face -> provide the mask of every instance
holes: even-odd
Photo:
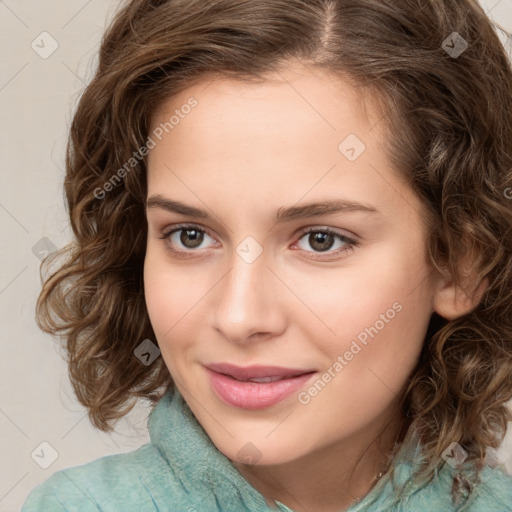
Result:
[[[153,117],[150,131],[159,134],[148,158],[148,235],[144,274],[147,308],[163,358],[181,394],[217,448],[232,460],[264,464],[287,463],[340,445],[379,428],[396,410],[397,398],[418,358],[434,304],[435,284],[425,258],[424,210],[417,196],[391,166],[385,154],[386,134],[372,103],[364,104],[356,91],[339,78],[293,65],[255,85],[227,79],[200,82],[168,100]],[[232,378],[206,368],[223,362],[245,369],[251,365],[281,367],[264,375],[285,378],[278,382],[240,382],[256,372]],[[167,133],[160,127],[175,114],[180,118]],[[293,369],[303,376],[286,376]]]

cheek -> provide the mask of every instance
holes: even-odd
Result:
[[[330,286],[324,293],[315,293],[313,301],[319,316],[330,329],[322,329],[328,334],[322,337],[322,349],[333,363],[341,354],[348,366],[342,370],[345,375],[353,374],[354,379],[361,379],[361,371],[368,373],[369,367],[386,381],[391,389],[398,391],[407,375],[414,367],[420,352],[432,311],[430,301],[431,293],[428,280],[423,279],[429,270],[422,262],[420,252],[412,254],[395,246],[358,261],[357,269],[344,270],[332,278]],[[310,339],[316,339],[314,333],[310,330]]]
[[[173,375],[179,377],[178,363],[182,363],[184,359],[192,359],[192,351],[197,340],[205,337],[198,331],[204,328],[204,320],[208,303],[208,294],[214,286],[218,278],[206,269],[201,270],[197,267],[190,266],[186,268],[175,263],[171,264],[164,251],[156,245],[148,243],[144,267],[144,286],[147,311],[165,363]]]
[[[191,338],[186,335],[187,326],[186,305],[186,292],[181,292],[179,285],[175,279],[171,279],[165,272],[158,272],[158,267],[152,265],[151,270],[145,270],[145,294],[148,313],[153,330],[163,359],[174,380],[178,383],[183,380],[178,363],[182,358],[177,356],[187,351],[186,340]]]
[[[183,339],[176,334],[183,330],[183,326],[186,325],[187,313],[197,301],[196,285],[192,286],[187,281],[186,273],[174,268],[165,260],[165,256],[157,249],[148,244],[144,266],[144,290],[147,309],[153,329],[163,352],[170,339]]]
[[[347,333],[344,349],[346,359],[351,358],[349,372],[360,388],[359,392],[371,396],[392,394],[398,397],[409,375],[416,365],[422,348],[431,312],[424,299],[424,291],[419,288],[412,293],[396,290],[384,297],[384,301],[375,303],[371,314],[361,311],[359,317],[365,321],[357,320],[358,328]]]
[[[417,296],[413,293],[414,281],[420,272],[418,268],[411,265],[404,259],[397,258],[395,249],[386,252],[384,248],[377,252],[369,253],[358,259],[353,259],[346,267],[317,274],[314,279],[300,276],[300,279],[289,277],[295,285],[294,289],[321,322],[326,333],[330,332],[335,337],[332,342],[340,344],[340,340],[351,340],[376,324],[379,331],[389,330],[390,325],[399,324],[404,316],[414,315],[416,308],[420,310],[426,306],[419,302]],[[407,313],[396,311],[403,308]],[[360,336],[364,340],[364,333]]]

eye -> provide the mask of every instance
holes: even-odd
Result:
[[[318,255],[324,253],[330,258],[335,257],[353,250],[357,245],[356,241],[328,228],[316,228],[314,227],[305,229],[300,233],[301,237],[296,245],[303,250]],[[163,234],[160,238],[164,240],[169,250],[179,256],[187,256],[201,249],[208,248],[202,244],[208,238],[215,241],[205,230],[194,224],[177,225],[171,230]],[[313,252],[300,245],[303,239],[313,250]],[[332,251],[337,241],[339,247]]]
[[[297,244],[300,248],[308,252],[313,252],[302,246],[301,248],[301,241],[305,240],[307,244],[314,249],[313,253],[316,254],[327,253],[329,257],[338,256],[349,251],[353,251],[357,245],[356,241],[328,228],[307,228],[306,230],[302,231],[300,240]],[[338,246],[335,250],[331,250],[335,245],[338,241]]]
[[[172,252],[185,254],[190,253],[202,248],[201,245],[206,238],[214,239],[208,235],[205,230],[201,229],[195,225],[179,225],[170,231],[163,234],[160,238],[165,240],[167,245]]]

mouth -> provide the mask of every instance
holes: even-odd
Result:
[[[283,400],[302,387],[316,374],[316,370],[287,368],[270,366],[254,366],[242,368],[227,364],[210,364],[204,367],[208,374],[212,388],[216,394],[224,403],[238,408],[255,410],[269,407]]]
[[[263,365],[254,365],[246,367],[241,367],[227,363],[212,363],[205,366],[213,371],[233,378],[240,381],[269,382],[291,378],[317,371],[314,369],[301,369]]]

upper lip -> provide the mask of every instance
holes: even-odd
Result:
[[[245,367],[241,367],[226,363],[213,363],[204,366],[216,372],[231,376],[237,379],[248,379],[270,377],[277,377],[288,378],[308,373],[314,372],[316,370],[308,369],[297,369],[273,366],[255,365]]]

